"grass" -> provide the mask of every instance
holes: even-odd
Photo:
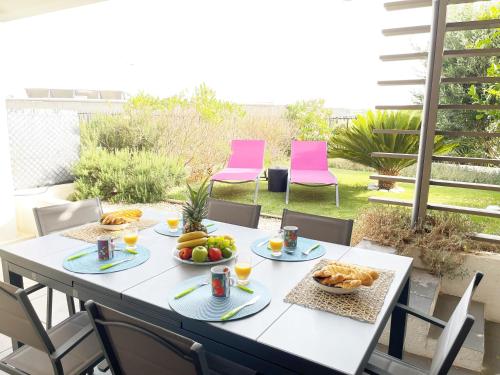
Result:
[[[403,193],[391,193],[367,190],[367,185],[375,181],[368,179],[371,172],[342,169],[334,169],[334,173],[338,177],[340,186],[340,208],[335,207],[335,189],[331,187],[318,187],[314,188],[292,185],[290,197],[289,209],[307,213],[344,218],[356,218],[360,210],[375,204],[368,202],[368,197],[372,196],[385,197],[413,201],[414,185],[401,183],[397,185],[405,189]],[[430,193],[430,202],[480,208],[484,208],[489,205],[500,205],[500,193],[487,191],[462,189],[432,186]],[[232,185],[215,183],[212,196],[216,198],[250,204],[253,202],[253,194],[255,185],[251,183]],[[280,216],[285,205],[285,193],[274,193],[267,191],[267,181],[261,181],[259,188],[259,194],[258,203],[262,205],[262,212]],[[473,220],[485,225],[484,233],[500,234],[500,219],[472,216]],[[170,198],[179,199],[184,199],[185,195],[181,189],[171,193]]]

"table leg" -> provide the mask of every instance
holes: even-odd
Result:
[[[22,276],[13,272],[9,271],[8,262],[4,260],[2,260],[3,279],[4,281],[5,282],[20,288],[24,288],[23,280]],[[18,349],[19,347],[23,345],[22,343],[17,341],[17,340],[12,339],[12,347],[13,351]]]
[[[394,308],[391,317],[390,337],[389,344],[388,354],[401,360],[403,356],[406,327],[407,316],[406,312],[402,309]],[[398,299],[398,303],[405,305],[408,305],[409,299],[410,279],[409,276]]]

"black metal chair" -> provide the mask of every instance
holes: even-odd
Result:
[[[295,226],[299,227],[299,235],[305,237],[317,240],[348,246],[350,245],[353,225],[353,220],[347,220],[308,214],[288,210],[284,208],[281,223],[281,228],[288,226]]]
[[[437,344],[437,348],[435,353],[429,370],[423,370],[379,351],[374,351],[365,370],[368,374],[415,375],[424,375],[422,374],[436,375],[447,374],[451,367],[471,328],[475,321],[474,317],[468,314],[469,307],[474,291],[481,281],[483,274],[479,272],[476,273],[455,309],[448,322],[445,322],[433,317],[421,313],[405,305],[397,304],[395,308],[403,310],[407,313],[437,326],[443,328]]]
[[[83,312],[76,313],[47,331],[43,327],[27,295],[27,291],[0,281],[0,333],[26,344],[0,360],[0,370],[15,375],[35,374],[40,375],[52,375],[92,373],[92,370],[103,357],[102,353],[87,314]]]
[[[256,372],[240,365],[205,351],[202,345],[190,339],[162,328],[96,303],[92,301],[88,301],[85,306],[113,375],[130,374],[169,375],[204,375],[213,374],[228,375],[245,375],[256,374]]]
[[[38,208],[33,208],[34,217],[38,232],[38,236],[43,236],[77,226],[98,221],[102,214],[102,207],[99,199],[95,198],[81,201],[49,206]],[[51,328],[52,322],[53,289],[48,287],[47,290],[46,315],[46,324],[47,328]],[[74,299],[70,296],[66,296],[69,314],[71,315],[75,313]]]
[[[209,199],[208,204],[208,219],[251,228],[257,228],[259,223],[261,207],[260,205],[250,205],[214,199]]]

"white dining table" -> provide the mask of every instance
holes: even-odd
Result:
[[[70,272],[62,267],[65,258],[90,244],[57,233],[4,246],[0,250],[4,280],[22,288],[24,276],[84,301],[93,300],[199,341],[209,350],[255,369],[264,374],[361,374],[385,326],[392,314],[389,353],[401,358],[405,332],[406,315],[393,308],[397,302],[407,304],[409,293],[409,277],[412,265],[412,258],[323,242],[327,252],[321,259],[330,259],[394,271],[394,278],[375,323],[369,323],[330,313],[284,302],[285,296],[311,269],[320,259],[301,262],[284,262],[263,258],[251,252],[251,243],[257,239],[271,236],[271,231],[249,228],[217,222],[217,230],[214,234],[229,234],[235,237],[239,254],[251,255],[253,267],[251,277],[267,286],[272,296],[270,304],[257,314],[242,319],[220,323],[193,320],[180,315],[170,308],[168,298],[174,286],[191,277],[208,274],[210,267],[185,264],[173,258],[172,252],[176,245],[176,238],[158,234],[151,228],[140,231],[139,243],[150,250],[150,258],[139,266],[118,272],[102,274],[82,274]],[[150,219],[165,220],[166,213],[147,209],[144,216]]]

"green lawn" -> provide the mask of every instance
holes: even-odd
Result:
[[[390,193],[367,190],[367,184],[375,182],[369,179],[370,172],[341,169],[335,169],[334,173],[338,177],[340,186],[340,208],[335,207],[335,191],[333,187],[314,188],[292,185],[288,209],[309,213],[342,218],[355,218],[360,210],[374,204],[367,201],[369,196],[387,197],[404,200],[413,200],[414,184],[398,184],[406,190],[401,193]],[[500,205],[500,193],[496,192],[442,187],[431,187],[430,202],[435,203],[450,204],[461,206],[484,208],[489,205]],[[254,183],[232,185],[216,183],[213,190],[213,197],[228,200],[245,203],[252,203],[253,199]],[[285,205],[285,193],[272,193],[267,191],[267,182],[261,181],[258,203],[262,205],[262,212],[276,215],[280,215]],[[484,232],[500,234],[500,219],[473,216],[473,220],[482,222],[486,227]],[[171,198],[184,199],[182,192],[173,193]]]

